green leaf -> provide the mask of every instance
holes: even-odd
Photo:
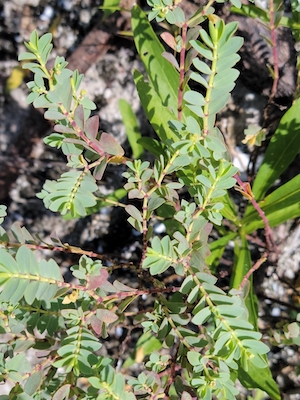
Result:
[[[39,275],[40,273],[42,277],[43,276],[54,279],[58,281],[63,282],[64,280],[61,273],[61,270],[57,263],[52,259],[46,260],[44,259],[39,262],[40,270]]]
[[[212,71],[206,63],[197,58],[196,57],[193,61],[193,64],[197,70],[207,75],[211,75],[212,73]]]
[[[26,393],[29,395],[34,395],[42,382],[43,378],[43,374],[41,371],[37,371],[31,375],[30,376],[26,382],[24,388],[25,393]]]
[[[194,91],[187,91],[184,96],[184,100],[194,105],[201,106],[207,105],[206,104],[206,102],[202,94],[198,92]]]
[[[58,98],[58,103],[62,103],[65,108],[69,113],[71,106],[73,97],[72,88],[71,84],[70,79],[66,78],[67,79],[64,79],[61,85],[55,89],[55,94]],[[49,97],[52,92],[48,92],[47,96],[50,101],[50,97]],[[55,105],[55,100],[54,103]]]
[[[151,331],[142,334],[138,340],[134,351],[132,355],[124,362],[123,366],[124,368],[128,368],[134,364],[136,362],[140,363],[143,361],[144,357],[151,354],[155,351],[161,349],[162,345],[160,341],[155,337]]]
[[[18,265],[15,261],[12,256],[3,249],[0,249],[0,284],[2,284],[8,279],[15,273],[17,274],[19,273],[19,269]]]
[[[142,145],[137,141],[142,137],[139,129],[138,122],[136,117],[129,103],[125,100],[121,99],[118,104],[122,117],[123,122],[125,126],[127,137],[132,150],[133,158],[137,159],[142,156],[144,150]]]
[[[199,83],[207,89],[208,89],[208,84],[205,78],[200,74],[193,71],[190,75],[190,79],[191,79]]]
[[[38,41],[38,52],[41,53],[43,52],[45,48],[52,40],[52,35],[51,33],[47,33],[43,35],[42,35]]]
[[[212,49],[214,48],[214,44],[213,44],[212,40],[208,34],[205,30],[206,29],[201,29],[200,31],[200,35],[202,39],[207,46]]]
[[[220,93],[216,90],[218,89],[212,90],[209,106],[209,113],[210,115],[214,115],[221,111],[226,105],[227,104],[230,97],[230,94],[226,92],[230,92],[233,88],[235,84],[231,84],[229,88],[225,88],[225,90],[221,89]]]
[[[200,42],[201,41],[195,40],[191,40],[189,43],[197,52],[207,59],[211,61],[213,61],[213,56],[212,51]]]
[[[88,98],[82,98],[84,99],[80,100],[80,104],[83,106],[85,110],[95,110],[97,107],[93,101]]]
[[[245,311],[246,310],[242,307],[239,307],[235,305],[223,304],[219,305],[217,307],[218,312],[223,316],[234,317],[240,317]]]
[[[224,71],[221,71],[219,74],[218,72],[214,78],[214,88],[222,89],[222,88],[228,84],[228,82],[234,82],[238,77],[240,73],[237,69],[230,68],[232,69],[230,69],[224,73]]]
[[[16,304],[22,296],[22,286],[20,289],[19,286],[20,280],[19,280],[15,278],[10,278],[2,289],[0,296],[0,300],[5,302],[9,302],[12,304]]]
[[[144,79],[143,75],[139,71],[134,71],[134,78],[136,87],[142,104],[148,119],[156,133],[165,144],[169,138],[174,142],[178,140],[178,136],[170,129],[168,122],[174,118],[174,116],[166,106],[162,105],[161,100],[155,90]],[[147,138],[143,138],[144,141]]]
[[[33,252],[25,246],[21,246],[18,250],[17,254],[16,255],[16,261],[19,265],[22,272],[24,273],[26,272],[33,275],[38,275],[40,272],[38,262],[35,257]]]
[[[235,240],[234,257],[234,263],[233,272],[231,276],[230,287],[238,289],[244,278],[249,271],[252,265],[251,256],[246,235],[244,231],[240,231],[240,238]],[[253,289],[253,282],[252,275],[249,279],[250,288],[247,296],[245,300],[245,303],[249,313],[249,321],[255,328],[255,330],[258,330],[257,321],[258,316],[257,299]]]
[[[66,118],[65,115],[64,115],[60,112],[59,111],[47,110],[44,115],[45,119],[53,120],[54,121],[58,120],[62,120]]]
[[[238,378],[241,383],[245,388],[249,389],[253,389],[258,388],[262,390],[268,394],[272,400],[280,400],[281,396],[277,385],[273,378],[271,373],[269,367],[263,368],[258,368],[251,363],[249,360],[247,364],[248,370],[246,371],[240,364],[238,371]]]
[[[211,300],[214,304],[220,305],[233,304],[236,302],[236,298],[235,297],[231,297],[224,294],[211,293],[209,296]]]
[[[99,189],[89,171],[73,171],[71,172],[63,173],[56,183],[56,181],[46,181],[41,192],[36,195],[43,200],[46,207],[53,211],[58,211],[63,215],[70,213],[71,217],[86,216],[88,207],[93,207],[96,203],[95,197],[92,193]]]
[[[230,54],[234,54],[235,53],[240,49],[243,44],[243,38],[239,37],[233,37],[222,46],[221,46],[218,52],[218,54],[220,58],[224,56],[226,57]]]
[[[227,342],[231,339],[232,333],[230,332],[223,332],[219,337],[214,346],[214,354],[217,356],[221,349],[221,351],[222,351]]]
[[[48,136],[44,138],[44,143],[51,147],[55,147],[60,148],[62,144],[65,137],[66,136],[57,133],[53,133]]]
[[[265,214],[271,227],[279,225],[289,220],[300,216],[300,204],[299,200],[300,196],[300,174],[275,190],[263,200],[259,202],[259,205]],[[247,208],[247,212],[241,222],[245,228],[245,233],[249,234],[258,229],[264,228],[264,222],[251,204]]]
[[[236,53],[229,56],[223,57],[217,60],[216,65],[216,73],[221,73],[221,75],[225,71],[231,68],[240,60],[240,56]]]
[[[26,358],[24,353],[19,353],[21,354],[17,354],[12,358],[6,363],[6,369],[9,371],[15,371],[19,373],[19,374],[23,374],[31,372],[31,368],[32,368],[30,364]]]
[[[37,50],[38,48],[38,42],[39,38],[38,35],[37,30],[34,30],[30,35],[30,39],[29,44],[30,44],[32,49]]]
[[[165,203],[165,199],[158,197],[151,197],[149,201],[147,210],[150,212],[151,211],[153,211],[159,207],[163,204]]]
[[[18,242],[23,244],[28,243],[34,244],[36,243],[32,236],[23,225],[22,227],[19,222],[18,223],[17,221],[13,223],[11,227],[11,231],[14,236]]]
[[[107,19],[107,17],[115,12],[115,11],[120,10],[120,0],[104,0],[103,4],[100,8],[103,10],[103,20]]]
[[[146,16],[139,6],[134,6],[132,10],[132,28],[136,47],[139,55],[145,66],[151,85],[160,99],[160,104],[172,111],[175,116],[177,113],[177,101],[179,78],[179,74],[176,70],[162,55],[164,48],[158,39],[149,22]]]
[[[196,325],[201,325],[205,323],[210,317],[212,313],[209,307],[206,307],[201,310],[193,317],[192,322],[193,323]]]
[[[143,106],[147,113],[147,116],[156,131],[156,128],[152,123],[153,115],[153,111],[160,113],[161,109],[168,110],[170,117],[165,121],[166,123],[177,115],[179,74],[175,67],[164,58],[163,53],[165,50],[151,26],[145,14],[138,6],[134,6],[132,10],[132,27],[136,48],[145,66],[149,81],[149,89],[145,86],[146,92],[143,96],[142,90],[138,90]],[[183,110],[183,122],[188,115],[193,115],[186,106]],[[152,107],[145,107],[146,94],[150,92],[151,87],[151,94],[148,98],[148,102],[151,100]],[[154,125],[160,126],[159,122]],[[185,89],[188,90],[188,85]],[[151,118],[148,117],[150,113]],[[158,135],[162,138],[157,131]],[[170,138],[172,138],[172,133]]]
[[[289,110],[285,113],[280,122],[278,127],[272,137],[268,147],[262,164],[259,169],[253,184],[252,190],[256,200],[257,201],[264,199],[265,194],[279,176],[284,172],[294,159],[300,150],[300,115],[299,111],[300,103],[300,99],[298,99]],[[247,216],[249,209],[248,207],[245,215]]]
[[[243,338],[242,343],[245,348],[249,348],[252,351],[259,354],[265,354],[269,352],[270,350],[268,346],[262,342],[257,340],[251,339],[244,339]]]
[[[192,366],[196,366],[200,364],[201,356],[202,355],[195,351],[188,351],[187,356],[189,362]]]
[[[23,52],[18,56],[18,60],[20,61],[25,60],[36,60],[37,58],[35,54],[28,52]]]
[[[134,205],[128,205],[125,207],[125,211],[135,219],[138,221],[142,222],[143,220],[141,213]]]
[[[251,267],[251,260],[250,251],[248,247],[248,242],[245,235],[243,231],[240,234],[240,238],[236,239],[235,244],[235,261],[233,273],[231,278],[231,282],[230,286],[234,288],[238,289],[243,280],[243,279],[250,269]]]
[[[163,272],[168,269],[171,264],[177,262],[177,257],[169,236],[165,236],[160,240],[156,235],[152,241],[152,247],[148,247],[146,257],[143,263],[143,268],[150,268],[151,275],[159,274]]]

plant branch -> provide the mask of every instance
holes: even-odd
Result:
[[[240,188],[236,187],[236,190],[240,191],[248,200],[250,200],[254,208],[255,208],[262,219],[264,223],[265,227],[265,235],[267,244],[269,251],[273,248],[275,248],[275,245],[273,240],[271,226],[270,228],[269,222],[265,214],[259,205],[254,198],[249,182],[243,183],[238,174],[235,174],[234,177],[237,181],[240,187]]]
[[[76,123],[71,113],[64,107],[62,103],[60,103],[59,106],[63,114],[71,125],[78,136],[92,149],[98,154],[102,157],[106,157],[109,156],[99,145],[96,140],[90,140],[80,128]]]
[[[271,39],[273,56],[274,66],[274,74],[273,83],[271,91],[270,100],[271,101],[274,99],[277,89],[279,78],[279,66],[277,47],[276,35],[275,16],[274,4],[274,0],[270,0],[269,4],[270,10],[270,23]]]
[[[85,255],[91,258],[95,258],[103,260],[113,264],[112,266],[108,267],[108,270],[112,270],[120,268],[125,267],[136,269],[136,267],[133,263],[129,262],[120,262],[119,261],[117,265],[115,260],[108,256],[91,251],[84,250],[79,247],[73,246],[66,243],[61,246],[54,245],[48,244],[43,245],[37,244],[25,243],[14,243],[10,242],[0,241],[0,245],[4,246],[6,248],[19,248],[24,245],[28,248],[32,250],[48,250],[57,252],[61,252],[71,254]]]
[[[264,254],[251,268],[244,277],[239,287],[239,290],[242,290],[246,283],[249,279],[252,274],[257,270],[258,270],[263,263],[267,260],[267,253],[264,253]]]
[[[185,67],[185,63],[186,44],[186,40],[187,30],[188,26],[186,22],[182,25],[182,45],[180,53],[180,75],[178,93],[178,120],[181,121],[182,119],[183,99],[184,87]]]

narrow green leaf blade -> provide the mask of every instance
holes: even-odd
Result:
[[[241,230],[240,235],[240,241],[238,240],[235,241],[234,256],[235,256],[234,269],[231,278],[230,286],[236,289],[238,289],[244,278],[249,271],[251,267],[251,257],[245,232]],[[257,301],[256,295],[254,294],[252,282],[252,275],[249,280],[250,284],[249,292],[245,300],[245,303],[249,313],[249,322],[254,326],[255,330],[258,330],[257,321],[258,316]]]
[[[153,88],[144,79],[143,75],[140,72],[136,71],[134,73],[134,78],[137,89],[141,102],[146,113],[148,119],[155,131],[161,140],[165,143],[169,138],[173,141],[179,140],[178,139],[174,132],[170,128],[168,124],[170,120],[174,119],[174,116],[171,112],[167,107],[162,106],[160,98]]]
[[[271,227],[273,227],[283,223],[290,219],[296,218],[300,216],[300,174],[274,191],[259,203],[267,218]],[[249,234],[258,229],[264,228],[264,224],[258,213],[252,206],[247,207],[248,212],[247,213],[241,222],[245,228],[245,233]]]
[[[136,48],[145,66],[150,82],[160,98],[162,103],[171,110],[176,116],[177,110],[177,96],[179,81],[179,74],[176,70],[162,55],[164,49],[157,37],[143,11],[136,5],[132,10],[132,27]]]
[[[240,364],[238,370],[238,378],[243,386],[249,389],[259,388],[264,391],[269,395],[271,399],[276,400],[280,400],[281,398],[278,386],[277,385],[273,378],[269,368],[268,367],[264,368],[258,368],[249,361],[248,364],[248,371],[246,371]]]
[[[300,150],[300,115],[299,111],[300,105],[300,99],[298,99],[288,111],[284,114],[276,131],[272,138],[268,147],[262,164],[260,167],[252,188],[256,201],[262,200],[265,194],[275,181],[286,169],[294,159]]]
[[[147,17],[140,7],[136,5],[132,10],[132,16],[131,20],[134,39],[138,53],[145,66],[150,84],[155,92],[159,102],[157,106],[167,108],[172,116],[170,119],[174,119],[174,115],[177,116],[178,98],[179,73],[176,69],[162,54],[165,50],[149,22]],[[183,110],[183,122],[188,115],[194,115],[186,106]],[[186,86],[186,90],[188,90],[188,86]]]
[[[128,140],[132,150],[133,158],[137,159],[142,156],[144,150],[142,146],[137,141],[142,137],[141,135],[136,117],[129,103],[125,99],[121,99],[118,104],[119,104],[119,110],[120,110],[125,127]]]

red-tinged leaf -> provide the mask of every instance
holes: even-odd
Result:
[[[93,175],[96,180],[101,180],[105,171],[108,162],[108,158],[107,157],[103,157],[101,160],[100,164],[96,166],[93,172]]]
[[[98,133],[99,129],[99,117],[96,115],[95,115],[91,117],[85,122],[85,132],[88,138],[92,140],[95,139]]]
[[[84,127],[84,110],[82,105],[79,105],[75,110],[74,115],[74,119],[78,127],[83,131]]]
[[[178,62],[174,56],[173,54],[167,52],[163,52],[162,55],[165,59],[167,59],[179,72],[180,68]]]
[[[96,276],[88,276],[88,289],[91,290],[101,287],[106,282],[109,275],[106,269],[101,269],[100,272],[100,274]]]
[[[187,392],[185,391],[182,393],[181,400],[191,400],[193,399],[192,396]]]
[[[103,132],[100,138],[99,144],[103,149],[105,152],[111,155],[121,156],[124,154],[124,150],[123,149],[113,136],[107,133]]]
[[[163,41],[171,48],[174,50],[175,50],[176,43],[175,40],[174,36],[169,32],[163,32],[160,36]]]
[[[116,314],[109,310],[103,309],[98,309],[96,315],[98,319],[106,323],[107,324],[114,322],[118,319],[118,316]]]
[[[102,331],[102,329],[103,321],[99,320],[94,314],[90,319],[90,321],[92,328],[95,332],[97,335],[101,335]]]
[[[71,386],[71,384],[65,384],[57,390],[53,396],[53,400],[62,400],[68,398]]]

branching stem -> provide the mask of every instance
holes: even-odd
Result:
[[[275,17],[274,0],[270,0],[269,2],[270,12],[270,23],[271,39],[273,56],[274,68],[274,76],[273,83],[271,91],[270,101],[274,99],[277,89],[279,78],[279,65],[277,47],[276,34]]]
[[[267,253],[264,253],[264,254],[252,267],[247,273],[244,277],[239,287],[239,290],[242,290],[246,283],[249,279],[252,274],[257,270],[258,270],[263,263],[267,260]]]
[[[178,92],[178,120],[181,121],[182,119],[183,99],[184,87],[185,67],[185,58],[186,48],[187,30],[188,26],[186,22],[182,25],[182,32],[181,37],[182,35],[182,45],[180,53],[180,76]]]
[[[267,245],[269,250],[270,250],[275,247],[275,245],[272,236],[272,231],[267,218],[265,214],[259,205],[254,198],[254,196],[251,190],[249,183],[242,182],[238,174],[235,174],[234,177],[237,181],[242,190],[241,191],[242,194],[249,200],[250,200],[254,208],[255,208],[262,219],[264,223],[265,227],[265,233]]]

